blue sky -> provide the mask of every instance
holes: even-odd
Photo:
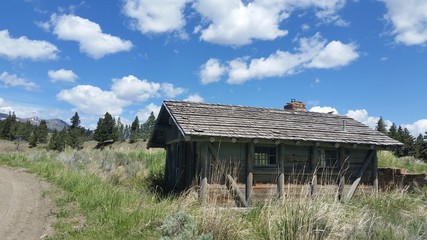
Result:
[[[427,2],[423,0],[369,0],[363,1],[347,0],[175,0],[59,1],[37,0],[3,0],[0,5],[0,112],[14,111],[20,117],[62,118],[67,121],[77,110],[84,126],[94,128],[99,117],[108,112],[129,124],[137,115],[143,122],[151,111],[157,113],[164,99],[186,100],[262,107],[281,108],[293,98],[305,102],[310,111],[331,111],[350,116],[373,127],[381,115],[386,121],[405,126],[415,135],[427,131],[427,114],[424,101],[427,89]]]

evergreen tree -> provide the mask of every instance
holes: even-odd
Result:
[[[104,118],[100,118],[97,124],[97,128],[95,129],[94,136],[94,140],[98,141],[99,142],[103,142],[107,140],[111,140],[116,141],[118,138],[118,131],[114,120],[111,115],[107,112],[104,116]]]
[[[142,125],[141,130],[141,134],[144,141],[145,141],[150,138],[156,121],[156,119],[153,112],[152,111],[150,115],[144,124]]]
[[[17,135],[21,136],[21,140],[22,139],[29,142],[33,129],[33,127],[29,121],[28,120],[25,124],[21,124],[20,127],[19,134]]]
[[[45,120],[41,120],[41,121],[38,127],[37,128],[37,136],[38,142],[43,143],[47,143],[48,133],[47,122]]]
[[[29,147],[31,148],[36,147],[39,139],[38,138],[38,130],[36,126],[32,132],[30,137],[29,140]]]
[[[425,145],[424,142],[424,138],[422,134],[418,134],[420,135],[416,138],[413,149],[414,149],[414,157],[417,158],[422,158],[422,153],[424,149],[423,149]]]
[[[0,138],[8,140],[14,140],[16,132],[15,131],[16,127],[15,127],[17,123],[15,113],[13,112],[9,112],[9,116],[3,121],[2,128],[0,134]]]
[[[75,114],[70,119],[71,126],[69,127],[72,129],[81,127],[80,126],[80,122],[81,124],[79,116],[77,112],[75,112]]]
[[[53,132],[49,141],[48,148],[50,150],[57,150],[58,133],[59,132],[55,129]]]
[[[68,145],[69,145],[74,149],[78,149],[82,148],[83,142],[83,138],[84,128],[83,130],[80,126],[80,120],[79,116],[77,112],[76,111],[72,118],[70,118],[70,122],[71,124],[69,129],[68,130]]]
[[[382,133],[387,134],[387,131],[385,123],[382,117],[381,116],[377,123],[376,130]]]
[[[398,133],[397,135],[397,127],[395,123],[393,123],[388,132],[388,136],[396,140],[398,140],[397,137]]]
[[[130,143],[135,143],[139,137],[140,133],[140,126],[138,117],[136,116],[131,126],[130,131]]]

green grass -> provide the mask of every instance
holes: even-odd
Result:
[[[424,239],[427,235],[427,187],[416,193],[408,193],[401,189],[390,192],[383,192],[377,196],[369,195],[358,197],[345,204],[336,201],[333,197],[320,195],[313,199],[301,198],[297,199],[271,200],[259,203],[249,210],[216,207],[212,205],[204,207],[199,204],[195,190],[191,190],[177,197],[164,195],[160,197],[158,191],[153,191],[163,178],[165,151],[127,150],[95,150],[67,151],[62,153],[39,151],[24,153],[0,153],[0,164],[15,167],[24,167],[47,180],[60,188],[45,194],[53,197],[58,208],[54,213],[57,219],[54,225],[57,234],[51,239],[235,239]],[[424,166],[413,160],[405,162],[381,152],[379,156],[380,166],[405,166],[412,171],[423,171]]]
[[[427,173],[427,163],[421,160],[417,159],[413,157],[403,157],[399,158],[395,156],[392,152],[386,151],[379,151],[378,154],[378,166],[382,168],[386,167],[399,168],[403,168],[407,169],[410,173]]]

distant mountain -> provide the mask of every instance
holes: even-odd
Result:
[[[55,130],[55,129],[59,131],[66,127],[68,128],[70,126],[66,122],[60,119],[46,119],[47,127],[50,130]],[[39,119],[36,115],[35,117],[25,118],[21,118],[17,117],[17,120],[23,123],[25,123],[29,121],[32,125],[37,126],[39,125],[42,119]],[[9,115],[10,114],[0,113],[0,120],[2,120],[6,119]]]

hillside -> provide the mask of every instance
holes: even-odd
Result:
[[[60,119],[55,118],[53,119],[41,119],[38,117],[37,116],[25,118],[21,118],[18,116],[17,115],[17,120],[20,122],[25,123],[29,121],[32,125],[37,126],[39,125],[42,120],[45,120],[47,124],[47,128],[50,130],[56,130],[60,131],[61,130],[65,127],[67,127],[70,125],[64,121]],[[10,115],[5,113],[0,113],[0,121],[5,119]]]

